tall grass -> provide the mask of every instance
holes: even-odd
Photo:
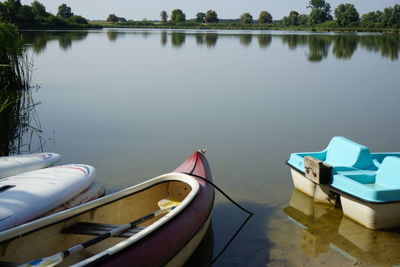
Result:
[[[16,153],[19,154],[25,151],[31,152],[31,140],[28,139],[32,137],[34,132],[41,132],[40,127],[35,110],[36,103],[33,100],[31,92],[31,72],[32,66],[26,55],[21,36],[18,30],[14,25],[8,24],[0,23],[0,156],[2,156]],[[32,118],[38,126],[33,127],[31,122]]]

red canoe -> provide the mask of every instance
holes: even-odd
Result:
[[[111,231],[123,227],[121,226],[159,211],[161,214],[130,229],[107,238],[100,242],[96,242],[78,252],[71,253],[62,259],[60,266],[68,265],[81,266],[89,265],[112,266],[179,266],[185,263],[205,235],[211,220],[211,212],[214,201],[214,188],[202,179],[211,180],[211,174],[208,163],[203,153],[199,151],[194,153],[172,173],[165,174],[137,185],[74,208],[17,227],[0,233],[0,263],[24,263],[36,260],[44,261],[78,244],[89,243],[88,241],[106,235]],[[167,209],[164,204],[170,205]]]

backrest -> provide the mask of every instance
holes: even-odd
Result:
[[[327,152],[325,161],[329,164],[333,166],[341,166],[352,167],[360,169],[367,169],[373,166],[372,158],[370,152],[368,148],[343,137],[338,136],[332,138],[327,148]]]
[[[386,157],[383,161],[378,171],[376,176],[375,183],[385,187],[392,188],[400,188],[400,158],[398,157]]]

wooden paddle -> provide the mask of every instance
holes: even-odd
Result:
[[[26,267],[30,266],[41,267],[50,267],[55,266],[63,261],[64,258],[70,255],[78,252],[88,247],[98,243],[112,236],[116,236],[125,231],[137,225],[153,218],[158,215],[169,212],[175,208],[179,203],[168,199],[163,199],[158,202],[160,209],[147,215],[143,217],[133,221],[127,224],[122,225],[104,234],[100,235],[96,237],[74,246],[51,256],[36,260],[20,265]]]

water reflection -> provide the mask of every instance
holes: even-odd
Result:
[[[300,240],[300,245],[304,252],[314,258],[333,249],[347,258],[355,264],[358,263],[385,266],[391,266],[400,264],[400,229],[388,231],[375,231],[367,229],[345,217],[340,209],[324,206],[313,203],[313,199],[295,189],[292,194],[289,204],[284,210],[291,220],[300,226],[303,230]]]
[[[333,54],[339,59],[351,59],[354,53],[357,49],[358,45],[357,37],[355,36],[337,36],[339,37],[335,39],[333,47]]]
[[[34,101],[32,96],[31,77],[32,64],[27,59],[27,55],[15,57],[16,62],[12,63],[8,65],[0,66],[0,150],[0,156],[6,156],[12,154],[20,154],[23,152],[31,152],[42,151],[44,141],[40,134],[41,132],[41,126],[36,111],[36,105],[40,104]],[[35,138],[38,138],[39,148],[33,148]]]
[[[182,46],[185,42],[186,38],[186,34],[183,32],[172,32],[171,35],[171,42],[172,46],[178,48],[182,47]]]
[[[218,34],[216,33],[206,33],[204,37],[206,45],[206,46],[211,48],[215,46],[217,42],[218,38]]]
[[[245,46],[245,47],[250,45],[251,44],[253,35],[251,34],[241,34],[239,35],[240,43],[241,45]]]
[[[222,255],[212,266],[267,266],[270,261],[270,250],[273,245],[269,240],[266,226],[277,208],[262,204],[247,202],[241,202],[240,205],[253,212],[254,216],[250,219],[236,238]],[[238,228],[247,216],[246,214],[231,203],[219,203],[214,206],[213,213],[213,224],[215,240],[215,254],[219,253],[231,236],[236,232]]]
[[[214,234],[213,230],[212,221],[205,235],[197,248],[193,253],[186,263],[185,262],[184,267],[203,267],[212,266],[213,255],[214,251]]]
[[[60,46],[63,50],[67,50],[71,48],[73,42],[81,41],[86,39],[88,35],[88,31],[68,31],[58,32],[32,31],[28,31],[23,33],[23,38],[25,43],[31,45],[34,52],[39,54],[45,51],[47,46],[47,43],[51,41],[58,41]]]
[[[216,47],[217,41],[221,39],[237,39],[242,46],[247,47],[252,43],[253,37],[257,38],[259,48],[263,49],[271,45],[273,41],[281,40],[290,50],[302,48],[308,49],[305,54],[308,61],[318,63],[328,58],[331,53],[334,57],[340,60],[350,60],[358,48],[378,53],[384,58],[392,60],[398,60],[400,49],[400,35],[362,35],[348,34],[346,35],[334,34],[325,35],[321,34],[266,34],[262,33],[258,34],[245,33],[235,34],[237,33],[199,32],[169,31],[137,31],[107,30],[106,34],[109,41],[114,42],[122,36],[140,36],[145,39],[151,36],[159,36],[161,46],[168,46],[168,38],[172,47],[181,48],[187,40],[193,40],[199,46],[205,45],[210,48]],[[81,41],[87,38],[89,32],[83,31],[74,31],[66,32],[24,32],[25,42],[32,44],[33,50],[37,53],[44,52],[49,41],[57,40],[61,48],[65,50],[71,48],[73,42]]]
[[[319,62],[328,57],[329,49],[331,45],[331,43],[328,37],[329,36],[316,36],[313,38],[309,38],[308,42],[307,42],[309,50],[309,53],[307,54],[309,62]]]
[[[115,31],[107,31],[107,37],[109,41],[113,42],[117,40],[118,36],[118,35],[123,34]]]
[[[261,49],[262,48],[266,48],[271,45],[272,39],[272,35],[263,34],[259,34],[257,37],[258,39],[258,43]]]
[[[167,45],[167,40],[168,42],[167,37],[167,32],[163,31],[162,33],[161,31],[161,38],[160,42],[163,46]]]

